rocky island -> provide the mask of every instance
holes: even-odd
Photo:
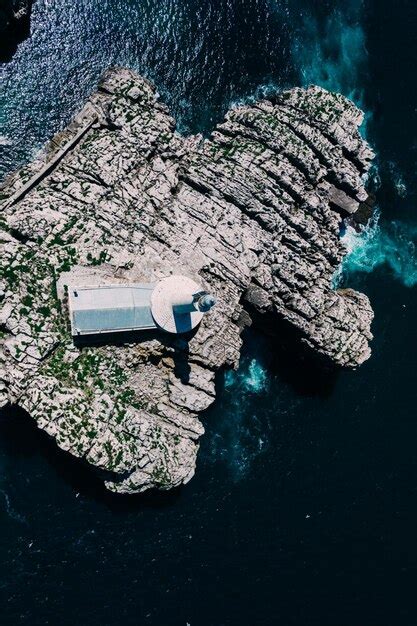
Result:
[[[339,235],[344,218],[351,218],[369,199],[362,180],[374,155],[358,131],[364,115],[345,97],[315,87],[286,90],[272,99],[233,108],[209,138],[178,135],[171,115],[150,83],[127,69],[111,69],[104,75],[97,90],[66,129],[54,136],[37,160],[9,177],[1,188],[1,325],[0,406],[20,405],[62,448],[97,468],[110,491],[133,494],[154,487],[164,490],[185,483],[193,476],[202,426],[197,416],[215,400],[215,376],[221,369],[238,367],[242,329],[254,320],[268,319],[269,329],[279,320],[293,329],[298,340],[333,366],[355,368],[370,356],[372,312],[367,296],[349,289],[333,290],[333,278],[345,254]],[[74,346],[67,314],[65,288],[71,281],[118,283],[151,282],[178,273],[196,278],[216,296],[217,304],[193,335],[181,336],[157,333],[85,346]]]

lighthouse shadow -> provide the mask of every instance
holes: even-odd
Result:
[[[171,356],[174,362],[174,374],[181,382],[185,384],[189,383],[191,369],[189,363],[190,352],[189,343],[196,333],[198,329],[196,328],[180,335],[173,335],[158,329],[154,329],[125,332],[116,332],[74,337],[74,344],[78,349],[82,350],[83,348],[105,346],[121,347],[136,344],[144,344],[156,340],[164,346],[171,349]],[[152,360],[152,353],[149,358]]]
[[[167,335],[165,332],[160,339],[161,343],[165,346],[172,349],[172,356],[174,363],[174,375],[184,384],[188,384],[190,380],[191,367],[189,362],[190,354],[189,342],[196,333],[198,329],[195,329],[181,336]]]
[[[154,340],[154,339],[161,340],[161,331],[157,329],[148,329],[150,330],[126,331],[120,332],[122,331],[75,336],[73,338],[74,345],[80,349],[87,347],[108,346],[125,346],[131,344],[139,344],[148,342]]]

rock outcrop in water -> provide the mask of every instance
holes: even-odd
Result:
[[[150,83],[127,70],[109,70],[97,90],[68,128],[54,137],[40,159],[10,177],[2,189],[1,404],[17,404],[25,409],[61,448],[99,468],[109,489],[120,492],[139,492],[151,487],[168,488],[188,481],[194,473],[198,441],[204,430],[197,416],[215,400],[215,372],[238,365],[242,328],[251,321],[248,310],[268,315],[268,319],[285,320],[298,332],[300,340],[337,366],[355,367],[369,357],[370,324],[373,314],[367,297],[350,289],[332,290],[332,279],[345,253],[339,238],[342,216],[352,215],[368,197],[361,179],[374,155],[358,133],[363,114],[345,98],[316,87],[289,90],[277,96],[275,102],[265,101],[231,110],[209,139],[179,136],[175,131],[175,124]],[[192,338],[159,335],[125,339],[125,343],[77,348],[70,337],[64,287],[75,274],[78,282],[149,282],[176,272],[197,276],[217,297],[218,303]]]
[[[9,61],[15,52],[19,43],[29,36],[30,28],[30,17],[33,0],[2,0],[0,4],[0,63]]]

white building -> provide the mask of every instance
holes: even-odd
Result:
[[[71,286],[67,289],[72,336],[80,336],[154,329],[158,328],[171,333],[184,333],[193,329],[199,324],[204,314],[215,304],[215,299],[190,278],[182,276],[171,276],[153,284],[110,284],[91,286]]]

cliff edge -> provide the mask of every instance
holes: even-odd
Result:
[[[61,447],[99,469],[109,490],[131,493],[154,487],[166,489],[188,481],[194,474],[198,441],[204,430],[197,416],[215,400],[215,375],[221,368],[238,366],[242,330],[253,312],[289,323],[303,342],[331,364],[354,368],[369,357],[370,326],[373,315],[367,296],[349,289],[333,290],[331,281],[345,253],[339,234],[343,218],[354,214],[368,198],[362,179],[374,155],[357,131],[364,115],[344,97],[317,87],[290,89],[266,101],[231,109],[209,138],[181,136],[175,132],[175,124],[150,82],[125,69],[110,69],[96,91],[68,127],[52,139],[38,160],[6,179],[1,192],[1,325],[0,406],[8,403],[21,405]],[[176,272],[196,277],[216,295],[218,303],[193,336],[145,335],[84,347],[73,346],[65,304],[65,284],[77,275],[77,281],[150,282]]]

